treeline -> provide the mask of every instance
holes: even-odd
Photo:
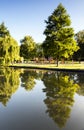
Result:
[[[19,62],[33,60],[37,60],[46,58],[47,60],[51,57],[57,62],[57,66],[60,59],[61,60],[71,60],[71,59],[79,61],[84,60],[84,50],[83,52],[84,44],[84,30],[80,31],[76,34],[75,35],[74,30],[71,26],[71,22],[70,17],[67,13],[67,11],[63,5],[61,4],[59,4],[55,10],[53,12],[48,18],[46,21],[45,19],[46,27],[44,31],[44,34],[46,37],[43,43],[36,43],[32,37],[28,35],[24,37],[20,41],[21,44],[19,45],[17,41],[13,38],[4,23],[1,23],[0,26],[0,64],[5,65],[16,62]]]
[[[10,34],[9,30],[5,27],[4,23],[1,23],[0,28],[0,64],[5,64],[3,65],[8,64],[9,64],[9,63],[14,61],[15,59],[18,60],[19,56],[19,47],[17,42]]]

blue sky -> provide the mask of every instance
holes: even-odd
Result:
[[[43,33],[45,29],[46,24],[45,24],[44,20],[47,20],[48,16],[51,15],[51,14],[58,5],[60,3],[62,3],[65,8],[66,8],[67,12],[70,16],[72,23],[72,27],[74,28],[75,32],[77,32],[84,29],[84,0],[0,0],[0,25],[3,21],[4,22],[6,27],[7,27],[10,32],[12,36],[13,37],[19,42],[20,40],[24,38],[24,36],[29,35],[33,38],[35,42],[39,43],[44,41],[45,37],[43,34]]]

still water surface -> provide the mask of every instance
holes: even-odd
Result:
[[[38,70],[20,69],[12,69],[6,68],[8,69],[0,69],[0,130],[72,130],[84,130],[84,73],[82,72],[73,72],[49,71]]]

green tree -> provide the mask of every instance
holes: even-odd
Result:
[[[10,33],[8,29],[7,30],[7,26],[6,28],[4,23],[3,21],[0,25],[0,37],[5,37],[10,35]]]
[[[0,62],[1,64],[6,64],[6,65],[11,62],[13,62],[13,61],[18,59],[19,57],[19,47],[17,41],[13,38],[12,37],[7,29],[4,24],[3,22],[0,26]],[[2,62],[3,60],[3,63]]]
[[[15,61],[19,60],[20,56],[19,55],[20,47],[19,47],[17,42],[14,38],[10,37],[9,43],[8,52],[10,59],[11,63],[13,63]]]
[[[0,57],[3,57],[4,61],[4,64],[8,64],[9,63],[14,62],[14,60],[18,60],[19,58],[19,47],[17,41],[15,40],[10,36],[6,36],[5,38],[2,38],[0,52]]]
[[[3,41],[5,41],[5,38],[8,36],[10,36],[10,34],[7,28],[5,26],[3,21],[0,25],[0,63],[1,65],[4,61],[5,52],[4,48]]]
[[[44,54],[42,44],[40,43],[36,43],[35,51],[35,55],[34,55],[38,63],[38,61],[43,61]]]
[[[23,59],[29,60],[27,59],[32,59],[34,56],[35,43],[32,37],[30,36],[26,36],[21,40],[20,51],[20,56],[23,57],[25,58]]]
[[[73,58],[76,60],[80,60],[78,61],[83,60],[84,60],[84,30],[80,31],[79,32],[75,34],[75,38],[77,42],[80,49],[76,52],[74,53]]]
[[[46,36],[45,41],[43,43],[43,47],[45,55],[46,56],[48,57],[51,56],[57,60],[57,67],[58,65],[58,61],[62,58],[68,58],[73,55],[74,52],[78,50],[77,43],[76,45],[76,40],[74,38],[74,32],[73,28],[70,27],[71,23],[70,17],[67,13],[66,9],[64,8],[62,4],[59,4],[57,8],[54,11],[48,18],[49,19],[45,21],[46,25],[46,29],[45,29],[44,33]]]

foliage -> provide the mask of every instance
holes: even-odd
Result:
[[[84,60],[84,30],[80,31],[79,32],[75,34],[75,38],[77,42],[80,49],[76,52],[74,53],[73,58],[73,59],[78,60]]]
[[[55,58],[56,60],[57,58],[57,66],[58,64],[58,60],[64,57],[64,58],[68,58],[73,55],[74,52],[78,50],[78,48],[76,44],[76,42],[74,38],[74,32],[73,28],[70,27],[71,23],[71,21],[69,15],[68,15],[66,10],[63,6],[62,4],[59,4],[57,8],[58,9],[55,9],[53,13],[51,13],[53,14],[49,16],[47,21],[45,21],[47,25],[45,30],[44,33],[46,36],[46,38],[43,44],[43,47],[46,58],[47,57],[51,56]]]
[[[40,57],[41,59],[44,55],[42,45],[41,43],[37,43],[35,49],[35,56],[39,58]]]
[[[21,40],[20,51],[20,56],[23,57],[25,58],[23,59],[30,59],[34,57],[34,55],[35,43],[32,37],[30,36],[26,36]]]
[[[3,38],[10,35],[10,32],[9,31],[5,26],[3,21],[0,26],[0,37],[4,37]]]
[[[14,62],[13,61],[18,59],[19,57],[19,48],[18,44],[16,40],[13,39],[15,38],[12,38],[9,32],[5,26],[3,22],[0,26],[0,59],[4,59],[3,60],[1,64],[6,64],[6,65],[10,63],[10,62]]]
[[[19,47],[17,41],[11,37],[10,40],[8,51],[10,58],[11,62],[15,61],[16,59],[16,61],[19,60],[20,56],[19,55]]]

